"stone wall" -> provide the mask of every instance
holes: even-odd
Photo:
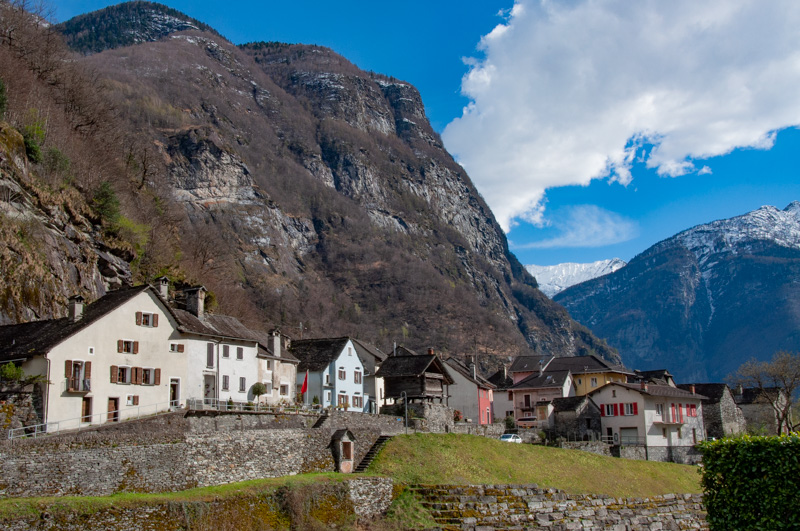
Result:
[[[13,383],[1,382],[0,387],[0,426],[3,430],[11,428],[19,428],[27,426],[33,426],[41,423],[42,409],[41,391],[38,389],[40,384],[31,384],[23,386]]]
[[[610,445],[599,441],[590,441],[568,442],[564,441],[559,444],[560,447],[566,449],[579,450],[583,451],[611,457],[612,455]]]
[[[453,427],[452,432],[460,434],[469,434],[482,436],[492,438],[498,438],[505,432],[506,428],[504,423],[497,423],[485,425],[466,423],[455,423]]]
[[[605,496],[567,494],[556,489],[542,489],[534,485],[491,485],[445,486],[420,485],[411,487],[423,500],[423,505],[430,510],[434,518],[443,528],[469,530],[506,528],[545,529],[556,531],[579,529],[614,529],[625,530],[648,529],[708,529],[701,494],[666,495],[643,498],[617,498]]]
[[[209,412],[189,413],[180,412],[144,420],[112,424],[79,432],[44,437],[0,442],[0,497],[83,495],[106,495],[122,491],[162,492],[255,479],[335,470],[330,443],[336,429],[348,428],[355,437],[355,463],[359,463],[380,435],[393,435],[404,432],[402,418],[335,411],[319,428],[312,428],[320,415],[278,415],[242,412],[230,413]]]
[[[255,530],[279,528],[305,528],[305,522],[298,521],[291,508],[286,506],[286,490],[257,492],[241,492],[234,497],[218,498],[208,501],[178,502],[151,502],[146,505],[108,507],[84,512],[67,510],[63,507],[48,508],[33,516],[27,515],[0,521],[0,528],[11,531],[34,529],[45,531],[55,530],[80,531],[85,529],[115,531],[122,530],[153,530],[218,529]],[[313,516],[326,526],[337,527],[355,520],[367,521],[385,513],[392,501],[393,484],[390,478],[355,477],[341,482],[305,486],[305,495],[314,498],[317,503],[328,501],[328,507],[311,508]]]

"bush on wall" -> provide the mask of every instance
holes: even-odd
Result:
[[[761,530],[800,529],[800,468],[800,433],[779,436],[746,436],[703,442],[698,446],[703,456],[702,483],[709,524],[714,529],[757,529]]]

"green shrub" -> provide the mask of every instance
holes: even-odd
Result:
[[[103,181],[94,193],[92,205],[95,212],[100,218],[103,223],[110,227],[117,229],[120,216],[120,203],[111,185],[108,181]]]
[[[0,380],[7,381],[13,381],[17,382],[22,380],[25,376],[24,372],[22,368],[17,366],[13,363],[7,363],[0,366]]]
[[[708,521],[713,529],[745,529],[776,530],[800,528],[800,478],[800,435],[796,434],[779,436],[747,436],[703,442],[698,446],[703,456],[702,483],[705,494],[704,500],[708,514]]]

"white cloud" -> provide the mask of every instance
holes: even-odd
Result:
[[[544,190],[553,187],[589,183],[591,179],[607,177],[626,185],[631,181],[630,164],[639,157],[663,176],[677,176],[697,171],[692,160],[725,154],[738,147],[771,148],[778,130],[800,122],[800,3],[793,0],[636,0],[577,0],[571,1],[517,0],[506,21],[480,40],[484,57],[472,62],[461,89],[472,100],[461,116],[446,127],[443,136],[446,146],[463,164],[506,231],[519,219],[542,223]],[[647,142],[656,146],[644,155],[641,148]]]
[[[581,247],[599,247],[623,242],[635,238],[638,234],[638,224],[618,214],[603,209],[593,205],[575,205],[554,213],[549,223],[559,234],[554,237],[536,242],[519,245],[511,245],[515,249],[550,248]]]

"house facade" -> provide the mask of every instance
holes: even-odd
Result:
[[[695,392],[706,397],[701,401],[704,426],[707,438],[721,438],[726,436],[737,435],[745,432],[746,426],[744,415],[741,409],[736,403],[731,389],[725,383],[697,383],[695,384],[680,384],[676,386],[685,391]]]
[[[291,342],[291,354],[299,360],[295,385],[302,386],[308,370],[308,388],[303,402],[310,405],[316,401],[324,408],[331,407],[338,407],[352,411],[368,411],[371,397],[366,394],[364,383],[365,370],[350,337],[297,340]]]
[[[284,336],[276,329],[260,337],[259,341],[258,364],[259,362],[258,380],[262,382],[266,390],[265,394],[259,397],[257,402],[271,405],[295,403],[299,396],[296,385],[298,372],[297,368],[299,361],[290,352],[291,341],[288,337]]]
[[[489,377],[488,381],[495,386],[493,393],[493,408],[495,416],[504,418],[509,417],[514,417],[514,403],[512,387],[514,383],[505,366]]]
[[[515,420],[521,427],[534,427],[540,429],[550,429],[553,425],[552,413],[554,409],[552,401],[557,398],[574,396],[573,379],[569,371],[557,370],[546,370],[534,373],[518,382],[512,388],[512,393],[514,404]]]
[[[484,425],[492,423],[494,418],[493,399],[494,385],[478,375],[474,362],[467,365],[455,358],[445,360],[455,385],[451,390],[448,406],[454,409],[460,411],[464,419],[474,423]]]
[[[180,340],[177,321],[169,308],[152,287],[147,285],[116,290],[87,306],[81,297],[72,297],[67,318],[0,327],[0,336],[3,346],[0,350],[0,361],[12,361],[21,366],[27,375],[42,375],[49,382],[41,387],[42,403],[40,417],[43,423],[59,423],[59,429],[77,428],[83,425],[120,421],[140,415],[165,411],[184,403],[187,368],[187,352],[176,347]]]
[[[670,386],[647,384],[610,383],[588,395],[600,409],[603,440],[615,446],[642,447],[645,451],[644,458],[651,460],[683,462],[691,462],[696,457],[693,452],[694,446],[705,439],[701,402],[704,396]]]
[[[633,376],[633,372],[621,365],[614,364],[596,355],[588,355],[584,356],[562,357],[555,358],[546,366],[547,371],[569,371],[572,375],[572,380],[575,396],[585,395],[609,383],[625,383]]]
[[[383,363],[376,375],[384,379],[385,393],[385,398],[393,404],[404,399],[410,402],[437,402],[441,404],[448,404],[448,399],[450,395],[450,386],[455,383],[445,363],[435,353],[433,349],[428,349],[427,354],[421,354],[401,346],[396,349]]]

